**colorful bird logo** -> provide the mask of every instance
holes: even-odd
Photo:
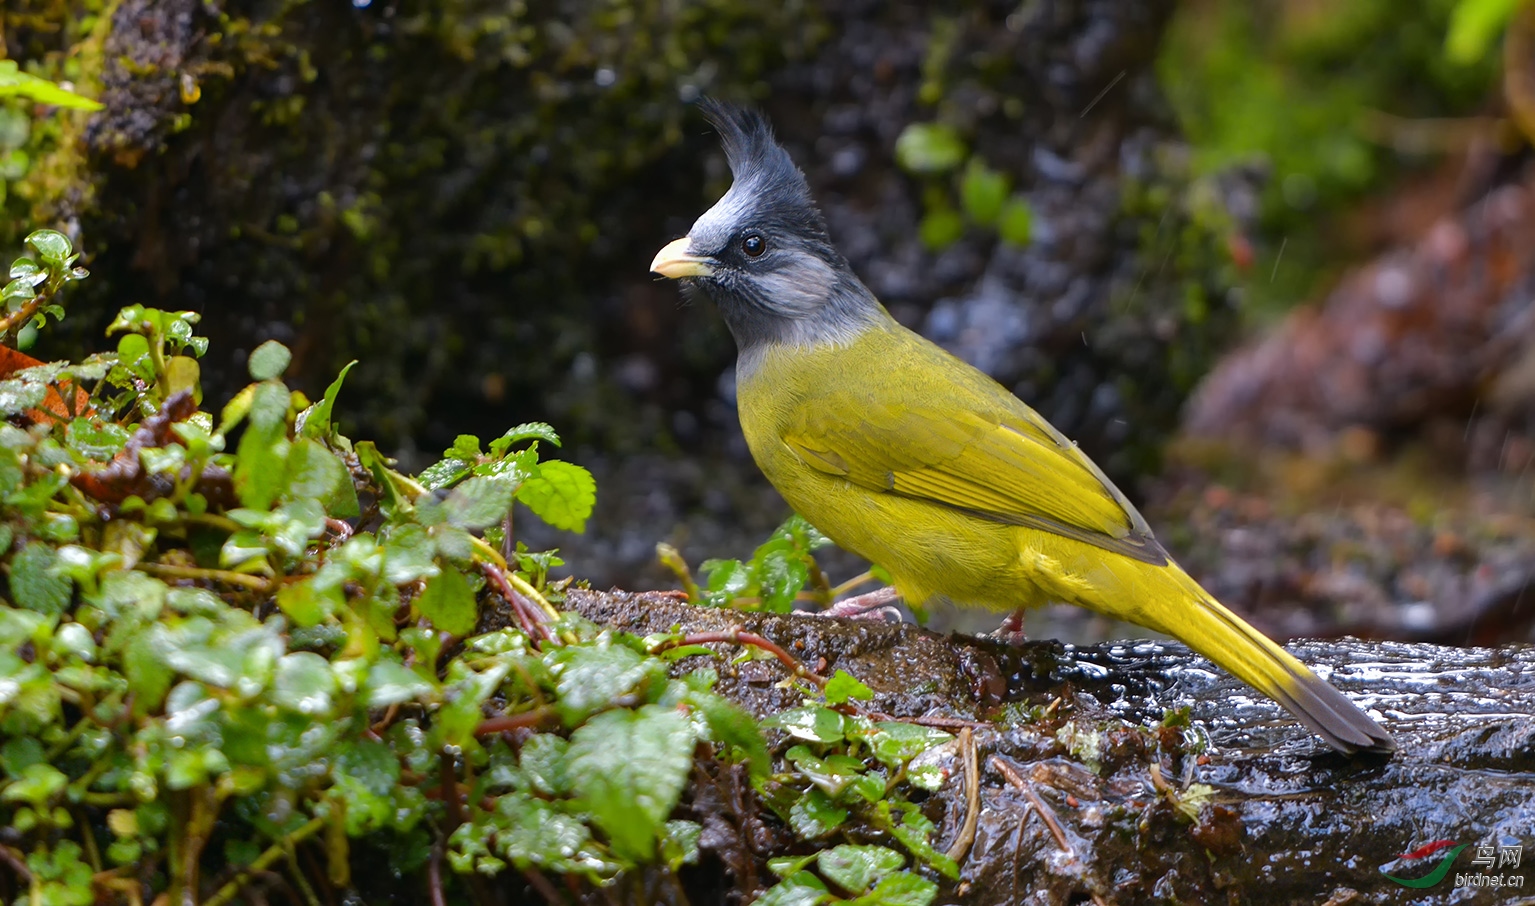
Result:
[[[1401,878],[1386,873],[1384,868],[1380,869],[1386,878],[1400,885],[1411,888],[1422,889],[1433,886],[1443,881],[1449,872],[1455,859],[1469,844],[1457,844],[1451,840],[1440,840],[1425,845],[1409,852],[1401,854],[1396,859],[1416,860],[1426,858],[1448,847],[1454,847],[1443,856],[1436,867],[1428,874],[1420,878]]]

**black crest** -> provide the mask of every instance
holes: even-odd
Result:
[[[700,110],[711,125],[718,131],[733,177],[740,189],[765,202],[765,206],[796,217],[813,232],[825,236],[824,223],[811,195],[807,180],[787,152],[776,140],[770,123],[759,110],[705,97],[698,104]]]

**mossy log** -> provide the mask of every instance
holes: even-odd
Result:
[[[958,885],[948,885],[938,901],[970,904],[1334,903],[1464,902],[1453,872],[1436,887],[1412,892],[1385,876],[1420,878],[1437,859],[1403,860],[1400,856],[1439,840],[1506,847],[1529,842],[1535,775],[1535,647],[1493,649],[1344,641],[1295,643],[1291,650],[1385,722],[1402,747],[1394,757],[1348,757],[1329,751],[1273,704],[1177,643],[1144,642],[1075,647],[1045,640],[1012,646],[970,637],[942,637],[913,626],[704,610],[663,595],[572,591],[568,603],[590,618],[635,632],[750,630],[773,640],[820,671],[847,670],[875,690],[870,710],[903,717],[983,721],[995,727],[975,730],[979,816]],[[780,684],[786,673],[775,661],[727,662],[734,649],[719,645],[720,690],[760,715],[799,704],[799,692]],[[925,803],[925,812],[943,828],[941,847],[958,837],[969,813],[963,751],[953,742],[948,783]],[[718,878],[692,877],[690,890],[732,890],[722,861],[706,859]],[[1163,718],[1188,707],[1193,734]],[[1456,863],[1460,874],[1475,874],[1469,853]],[[753,852],[759,860],[787,853]]]

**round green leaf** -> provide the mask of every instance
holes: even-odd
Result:
[[[910,173],[931,174],[946,172],[956,167],[964,160],[966,149],[964,142],[952,128],[940,123],[914,123],[908,125],[897,139],[895,151],[898,164]]]
[[[275,379],[281,376],[291,362],[291,352],[282,344],[274,340],[268,340],[256,348],[249,357],[249,368],[252,378],[259,381]]]

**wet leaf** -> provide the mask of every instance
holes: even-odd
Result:
[[[455,569],[441,571],[429,580],[416,600],[417,610],[438,628],[455,636],[466,636],[474,630],[477,619],[477,608],[474,593],[462,573]]]
[[[867,701],[873,699],[873,692],[869,687],[843,670],[838,669],[828,681],[823,691],[828,705],[843,704],[854,699]]]
[[[818,788],[812,788],[796,800],[790,811],[790,824],[796,835],[805,840],[815,840],[829,835],[844,823],[849,815],[848,811],[835,805],[827,794]]]
[[[762,722],[763,727],[780,729],[796,738],[819,743],[834,743],[844,740],[843,715],[828,708],[816,706],[789,709],[771,716]]]
[[[772,887],[754,902],[754,906],[819,906],[830,901],[831,895],[824,883],[809,871],[798,871]]]
[[[824,877],[849,893],[858,894],[867,891],[880,879],[902,868],[906,859],[900,854],[882,846],[843,844],[820,853],[817,858],[817,868]]]
[[[0,64],[0,97],[11,95],[25,97],[42,104],[81,110],[94,111],[102,109],[102,104],[67,90],[47,80],[19,71],[15,60],[2,60]],[[68,240],[64,239],[64,255],[68,254]],[[54,234],[62,238],[62,234]]]
[[[24,608],[51,615],[60,615],[69,607],[72,585],[69,579],[58,574],[54,568],[59,560],[53,546],[34,540],[25,546],[10,560],[10,591],[17,604]]]
[[[595,824],[607,835],[617,856],[639,862],[652,860],[666,820],[677,803],[691,767],[695,737],[688,719],[676,710],[649,704],[635,711],[615,710],[598,714],[571,735],[570,762],[574,789],[591,812]]]
[[[481,529],[501,522],[511,507],[516,488],[509,482],[495,478],[473,477],[454,488],[441,505],[447,522],[456,527],[469,530]]]
[[[290,364],[292,356],[286,346],[274,340],[269,340],[259,345],[249,356],[249,368],[251,376],[254,380],[261,381],[273,380],[281,376]]]
[[[334,404],[349,371],[357,364],[357,360],[352,360],[342,368],[336,379],[328,386],[321,401],[310,407],[303,421],[303,434],[307,437],[323,439],[329,436],[332,426]]]
[[[578,465],[557,461],[540,463],[537,474],[525,480],[517,491],[517,499],[524,503],[541,519],[557,528],[582,533],[595,505],[596,483],[590,472]]]

